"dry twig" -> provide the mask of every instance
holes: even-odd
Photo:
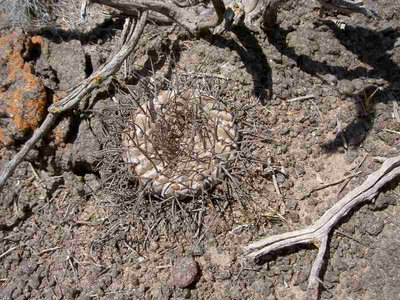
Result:
[[[81,11],[82,18],[86,15],[86,7],[88,2],[102,4],[116,9],[129,16],[136,16],[139,11],[150,10],[150,19],[156,22],[164,24],[170,24],[174,22],[180,25],[193,35],[197,35],[200,33],[218,26],[225,20],[225,29],[230,28],[230,25],[238,25],[243,23],[250,29],[254,31],[259,31],[261,27],[269,29],[276,23],[278,9],[290,0],[258,0],[236,1],[232,2],[237,5],[226,8],[224,4],[223,0],[211,0],[215,15],[204,17],[197,14],[194,9],[190,9],[191,4],[187,7],[174,1],[140,0],[135,1],[123,0],[84,0],[85,2]]]
[[[339,191],[337,192],[337,196],[339,199],[339,196],[341,193],[345,188],[352,178],[351,176],[350,178],[346,179],[344,183],[343,183],[339,189]],[[354,170],[358,170],[362,165],[368,156],[369,154],[367,153],[362,159],[358,165],[354,168],[352,169]]]
[[[310,276],[308,287],[312,296],[317,295],[320,280],[318,278],[320,269],[323,263],[329,235],[335,225],[355,207],[360,204],[370,201],[376,197],[383,186],[395,178],[400,175],[400,155],[386,160],[383,164],[380,169],[369,175],[366,181],[359,187],[351,191],[326,212],[323,216],[312,225],[306,228],[262,239],[244,247],[244,250],[248,257],[256,260],[274,251],[301,244],[311,244],[318,245],[319,249],[318,255],[314,262]]]
[[[400,116],[399,112],[398,103],[395,101],[393,101],[393,117],[396,121],[400,123]]]
[[[387,129],[385,128],[383,131],[391,133],[400,134],[400,132],[398,131]]]
[[[333,182],[330,182],[326,184],[321,185],[311,189],[311,190],[304,195],[303,195],[301,199],[304,199],[308,197],[314,192],[330,187],[341,183],[346,180],[348,180],[352,178],[361,174],[362,172],[360,171],[355,173],[354,173],[344,177],[340,179]]]
[[[288,100],[286,101],[290,103],[293,102],[307,100],[314,99],[315,97],[315,95],[314,94],[311,94],[307,95],[294,98]]]
[[[20,247],[26,246],[24,245],[17,245],[19,246],[12,247],[10,248],[6,251],[0,255],[0,259],[1,259],[6,256],[10,253],[19,248]]]

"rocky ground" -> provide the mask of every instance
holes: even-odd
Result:
[[[331,15],[321,19],[314,3],[302,0],[287,5],[279,13],[278,24],[270,34],[257,34],[243,28],[194,40],[177,27],[167,28],[148,25],[137,50],[117,77],[95,93],[75,111],[63,116],[52,132],[28,156],[26,161],[20,165],[0,196],[0,299],[301,299],[305,297],[308,276],[317,251],[314,247],[296,248],[276,255],[260,265],[250,263],[241,256],[241,247],[258,238],[304,227],[311,224],[342,196],[362,183],[366,177],[381,166],[373,157],[389,157],[399,154],[400,126],[398,103],[400,96],[400,6],[396,0],[385,0],[377,3],[380,19],[369,19],[363,16],[339,16],[347,25],[343,30],[333,24]],[[169,82],[194,86],[217,97],[239,118],[242,135],[241,155],[234,161],[231,172],[235,184],[228,181],[208,195],[180,202],[150,198],[132,181],[119,153],[120,132],[126,125],[132,103],[126,86],[145,102],[156,89],[168,86]],[[77,29],[60,17],[57,26],[39,30],[10,29],[7,22],[1,23],[0,54],[0,167],[12,157],[45,116],[47,106],[59,99],[107,60],[120,34],[122,22],[92,17],[92,22]],[[398,184],[394,183],[371,204],[359,207],[338,225],[331,239],[323,276],[322,299],[400,299],[400,213]],[[353,179],[310,193],[315,188],[359,172]],[[274,185],[270,169],[275,169],[280,195]],[[295,99],[313,94],[309,100]]]

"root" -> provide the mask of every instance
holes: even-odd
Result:
[[[74,107],[102,83],[116,73],[120,68],[125,59],[129,56],[136,46],[142,33],[146,23],[148,12],[143,12],[136,26],[132,23],[130,19],[127,19],[121,39],[122,41],[120,49],[105,65],[75,88],[64,98],[58,102],[51,105],[48,109],[49,113],[40,127],[36,129],[33,135],[25,144],[15,157],[5,165],[0,174],[0,191],[2,190],[7,180],[12,174],[16,168],[23,160],[27,154],[35,145],[39,141],[48,133],[60,114]]]
[[[380,169],[369,175],[367,179],[362,185],[351,191],[326,212],[323,216],[312,225],[307,228],[265,238],[245,246],[243,249],[247,256],[256,260],[274,251],[297,245],[312,244],[316,245],[320,249],[314,263],[310,275],[308,288],[311,293],[316,294],[319,286],[319,273],[324,261],[324,256],[326,251],[329,235],[335,225],[355,207],[362,203],[373,200],[378,194],[381,188],[400,174],[400,156],[386,159]]]
[[[155,20],[165,21],[166,18],[180,25],[193,35],[195,36],[204,31],[216,27],[223,22],[225,11],[225,6],[222,0],[211,0],[216,15],[209,17],[200,17],[192,10],[188,8],[179,6],[172,2],[165,1],[143,0],[134,1],[120,0],[91,0],[88,2],[100,4],[114,8],[130,16],[135,16],[138,11],[143,11],[148,10],[154,14],[150,17],[155,17]],[[83,6],[88,5],[83,3]],[[85,15],[82,12],[81,15]],[[87,3],[88,0],[84,1]]]
[[[206,17],[199,16],[193,9],[190,9],[191,5],[186,4],[182,5],[174,1],[170,2],[166,1],[142,0],[135,1],[119,0],[84,0],[81,12],[83,18],[86,14],[86,8],[89,2],[100,4],[114,8],[129,16],[135,16],[138,11],[150,10],[150,19],[161,24],[169,24],[174,22],[184,28],[193,35],[196,36],[203,32],[214,28],[222,24],[225,29],[229,28],[233,24],[238,25],[243,20],[245,25],[250,29],[257,32],[263,27],[269,29],[276,23],[278,8],[290,0],[249,0],[244,1],[236,0],[231,3],[236,4],[242,9],[236,9],[234,5],[230,7],[225,7],[223,0],[211,0],[215,15]]]

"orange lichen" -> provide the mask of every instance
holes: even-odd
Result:
[[[97,85],[100,85],[103,81],[103,77],[100,75],[96,75],[98,76],[95,76],[92,80],[93,83]]]
[[[59,124],[59,125],[55,127],[53,131],[52,136],[56,145],[60,145],[61,143],[65,142],[65,137],[66,139],[65,133],[63,129],[62,125]]]
[[[12,119],[12,123],[16,130],[23,134],[38,127],[44,116],[46,111],[46,104],[47,98],[45,88],[40,79],[33,74],[33,68],[31,64],[25,62],[22,55],[25,49],[24,45],[25,37],[16,33],[0,36],[0,64],[6,66],[7,72],[7,76],[3,82],[0,92],[0,106],[4,108],[5,113]],[[7,143],[4,132],[0,137],[0,141],[4,144]],[[33,42],[40,42],[40,38],[36,37]]]
[[[65,142],[68,131],[66,127],[67,126],[69,126],[62,120],[61,122],[56,125],[52,132],[49,136],[52,139],[56,145],[61,145]],[[64,91],[58,91],[52,95],[52,103],[55,103],[59,101],[68,94]]]
[[[55,103],[59,101],[63,98],[67,96],[67,93],[64,91],[57,91],[57,92],[53,94],[52,99],[52,103]]]
[[[31,39],[32,44],[42,44],[43,42],[43,37],[39,36],[33,36]]]
[[[9,136],[4,134],[3,130],[0,127],[0,142],[4,144],[5,146],[9,146],[13,144],[13,142],[11,138],[9,138]]]

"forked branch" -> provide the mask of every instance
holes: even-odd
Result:
[[[364,202],[370,201],[376,197],[383,186],[395,178],[400,175],[400,155],[386,160],[383,164],[380,169],[369,175],[367,179],[362,185],[351,191],[326,212],[323,216],[312,225],[307,228],[265,238],[250,244],[243,248],[248,257],[256,260],[274,251],[293,246],[303,244],[312,244],[319,246],[319,252],[312,269],[309,280],[309,289],[314,291],[319,287],[319,281],[318,276],[322,265],[329,235],[335,225],[355,207]]]
[[[127,19],[121,39],[123,42],[118,52],[102,67],[96,72],[76,87],[65,97],[58,102],[49,107],[49,112],[41,126],[36,130],[32,136],[12,160],[7,163],[1,171],[0,176],[0,191],[2,190],[7,180],[12,174],[20,162],[24,159],[27,154],[35,145],[43,137],[47,134],[61,113],[72,108],[88,95],[102,83],[116,73],[120,68],[125,59],[129,56],[136,46],[142,33],[146,23],[148,12],[144,11],[140,17],[136,26],[132,23],[130,19]]]
[[[196,14],[194,10],[176,5],[175,3],[166,1],[140,0],[135,1],[123,0],[90,0],[91,3],[96,3],[108,6],[116,9],[128,15],[133,16],[137,15],[138,11],[148,10],[158,14],[158,19],[162,19],[162,16],[166,17],[183,27],[193,35],[197,35],[205,30],[215,27],[222,23],[225,12],[225,6],[223,0],[211,0],[216,14],[210,17],[202,17]]]
[[[229,27],[234,19],[233,25],[237,25],[243,23],[253,31],[260,31],[261,29],[270,30],[277,20],[277,13],[279,8],[290,0],[233,0],[226,8],[223,0],[211,0],[215,14],[211,16],[205,17],[199,15],[190,7],[190,3],[196,4],[200,1],[188,1],[189,4],[180,5],[177,0],[168,1],[142,0],[130,1],[132,0],[83,0],[86,6],[89,2],[96,3],[111,7],[131,16],[136,16],[138,11],[149,10],[151,13],[150,18],[155,21],[161,23],[168,23],[175,22],[184,28],[193,35],[197,35],[202,32],[214,28],[219,25],[225,20],[225,29]],[[352,2],[348,0],[337,0],[331,1],[323,0],[319,0],[323,10],[334,10],[345,14],[360,13],[369,16],[377,16],[376,12],[364,5],[364,2]]]

